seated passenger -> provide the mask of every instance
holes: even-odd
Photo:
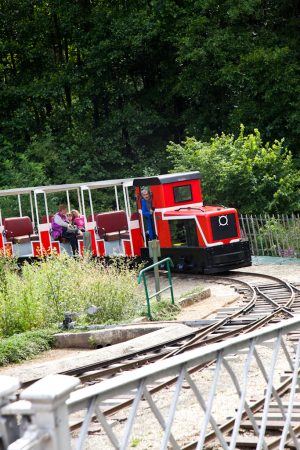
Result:
[[[85,219],[84,215],[80,214],[78,210],[73,209],[71,212],[72,214],[73,220],[73,224],[82,232],[86,231],[85,230]]]
[[[64,204],[60,205],[57,213],[53,216],[52,221],[52,235],[53,239],[57,239],[61,237],[68,239],[72,248],[73,254],[78,253],[78,246],[77,235],[79,234],[79,230],[76,228],[74,228],[72,224],[68,222],[67,213],[67,208]]]

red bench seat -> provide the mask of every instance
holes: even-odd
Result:
[[[29,242],[33,240],[39,240],[39,236],[34,233],[33,226],[31,220],[27,215],[23,217],[18,217],[8,218],[4,220],[4,228],[7,241],[12,242],[17,244],[21,244]]]
[[[97,214],[95,218],[98,232],[99,236],[107,241],[114,241],[122,239],[129,239],[128,224],[127,217],[125,211],[115,211]]]

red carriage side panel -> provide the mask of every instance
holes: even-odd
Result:
[[[103,257],[101,256],[105,256],[105,247],[104,240],[100,240],[96,242],[97,246],[97,252],[98,256]]]
[[[138,212],[135,212],[131,214],[131,215],[129,223],[130,235],[131,240],[132,242],[133,250],[133,254],[137,256],[141,256],[141,248],[145,246],[141,228],[142,218]]]
[[[5,251],[4,242],[3,234],[4,228],[3,226],[0,226],[0,256],[2,253],[3,255]]]
[[[122,240],[122,243],[125,256],[129,257],[133,256],[132,253],[130,240]]]
[[[38,242],[38,246],[33,246],[35,253],[38,249],[39,253],[40,254],[34,254],[34,256],[40,256],[43,254],[47,254],[51,253],[52,248],[51,246],[50,225],[47,223],[43,224],[39,224],[39,230],[40,242]]]
[[[52,242],[51,245],[52,250],[55,255],[59,255],[60,253],[60,242],[56,241],[57,242]]]

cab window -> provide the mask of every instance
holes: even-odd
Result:
[[[188,185],[176,186],[173,188],[174,200],[175,203],[180,203],[190,201],[192,200],[192,193],[191,186],[189,183]]]

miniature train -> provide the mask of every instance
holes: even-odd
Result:
[[[64,185],[58,185],[6,190],[0,191],[0,203],[6,197],[17,196],[19,216],[2,218],[2,209],[0,216],[0,252],[4,255],[12,255],[22,259],[36,257],[53,252],[59,254],[64,251],[70,254],[70,245],[62,239],[54,240],[51,235],[51,219],[55,211],[49,212],[47,197],[51,194],[65,195],[67,208],[72,208],[76,207],[85,217],[85,231],[83,238],[79,239],[79,252],[82,256],[87,246],[95,257],[104,257],[114,255],[132,257],[149,258],[149,252],[147,223],[143,215],[141,191],[146,187],[151,193],[152,221],[155,237],[159,240],[162,258],[169,256],[173,261],[175,269],[186,272],[215,273],[252,265],[249,242],[242,238],[236,209],[222,206],[204,206],[202,196],[199,171],[129,179],[123,179]],[[94,212],[93,196],[96,191],[106,188],[114,190],[116,211]],[[27,197],[28,215],[23,215],[22,200]],[[124,209],[120,208],[120,190],[122,193]]]

